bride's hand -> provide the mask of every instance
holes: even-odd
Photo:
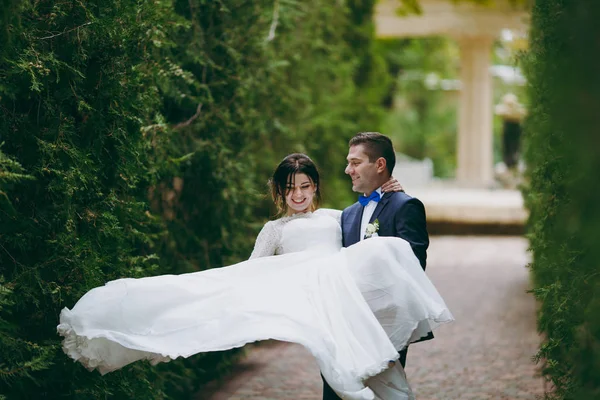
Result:
[[[401,184],[392,176],[387,182],[382,185],[382,191],[383,193],[394,192],[403,192],[404,190]]]

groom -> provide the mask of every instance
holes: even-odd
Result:
[[[381,189],[382,184],[389,180],[395,165],[395,152],[391,141],[387,136],[374,132],[362,132],[353,137],[349,143],[348,164],[344,172],[352,178],[352,191],[360,193],[359,201],[344,210],[342,216],[343,247],[347,247],[367,238],[366,226],[372,224],[377,220],[379,227],[377,231],[377,236],[394,236],[407,240],[421,265],[425,270],[429,240],[426,224],[425,210],[421,201],[402,192],[394,192],[382,194]],[[323,400],[340,399],[324,379]],[[399,350],[401,364],[404,368],[406,361],[407,347]],[[428,340],[434,337],[431,332],[422,340]]]

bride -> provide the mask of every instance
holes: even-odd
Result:
[[[57,330],[64,337],[63,348],[66,354],[89,369],[105,374],[135,361],[146,359],[154,364],[203,352],[226,350],[261,340],[272,339],[302,344],[315,357],[325,379],[342,399],[414,399],[399,362],[397,350],[421,337],[416,328],[426,321],[432,329],[453,319],[445,303],[423,271],[409,244],[402,239],[393,237],[376,237],[342,249],[340,210],[317,209],[320,196],[319,173],[313,162],[303,154],[292,154],[284,159],[275,171],[271,183],[274,200],[285,215],[266,224],[258,235],[250,260],[226,267],[181,275],[167,275],[134,279],[128,278],[112,281],[85,294],[71,310],[63,308]]]

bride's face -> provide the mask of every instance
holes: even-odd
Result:
[[[305,173],[296,173],[288,184],[286,190],[286,203],[288,207],[287,215],[290,215],[296,213],[309,211],[313,202],[314,194],[315,196],[316,187],[310,178]]]

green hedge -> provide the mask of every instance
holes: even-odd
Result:
[[[389,74],[394,77],[395,82],[386,99],[387,111],[382,130],[392,137],[397,150],[411,157],[418,159],[428,158],[433,160],[434,176],[445,178],[454,176],[456,167],[456,125],[457,115],[454,94],[440,89],[433,90],[426,85],[426,75],[433,73],[444,79],[456,78],[456,56],[453,51],[457,45],[452,39],[441,37],[431,37],[429,38],[412,38],[378,39],[378,50],[385,56],[389,69]]]
[[[2,191],[6,196],[0,215],[0,274],[3,278],[0,336],[0,359],[1,393],[9,399],[65,397],[87,399],[111,395],[117,398],[163,398],[160,384],[153,390],[148,382],[158,380],[153,372],[141,364],[103,378],[89,373],[62,354],[56,332],[58,315],[62,306],[71,306],[88,289],[118,277],[149,275],[158,267],[151,247],[163,229],[159,220],[149,214],[141,189],[156,179],[160,138],[153,142],[140,128],[160,104],[153,81],[151,44],[161,32],[153,28],[169,19],[170,9],[150,2],[98,2],[86,5],[82,3],[24,2],[6,19],[15,22],[6,29],[1,47],[0,138],[3,154],[21,165],[24,173],[34,178],[16,181],[2,177]],[[19,172],[14,162],[12,172]]]
[[[155,399],[188,397],[201,383],[224,372],[231,361],[232,352],[205,354],[155,367],[140,362],[102,377],[75,364],[62,353],[56,330],[60,309],[72,306],[84,292],[111,279],[201,270],[233,263],[248,257],[258,228],[273,212],[264,185],[273,167],[288,152],[305,151],[314,157],[324,173],[325,205],[341,207],[351,201],[349,184],[343,173],[348,139],[358,130],[377,130],[381,113],[378,109],[387,87],[386,79],[376,79],[383,66],[373,53],[371,15],[375,1],[332,2],[325,0],[290,1],[96,0],[85,2],[27,1],[3,0],[0,15],[0,258],[0,398],[132,398]]]
[[[541,0],[535,2],[532,13],[531,48],[527,58],[527,74],[529,82],[530,116],[526,122],[525,145],[530,185],[525,192],[527,205],[530,211],[529,234],[533,256],[531,267],[536,295],[540,302],[538,326],[545,338],[537,358],[541,361],[545,377],[552,382],[554,389],[547,394],[550,399],[600,399],[600,218],[598,172],[600,168],[600,76],[597,71],[600,58],[600,26],[596,23],[600,15],[600,3],[594,0],[571,1],[565,0]]]

